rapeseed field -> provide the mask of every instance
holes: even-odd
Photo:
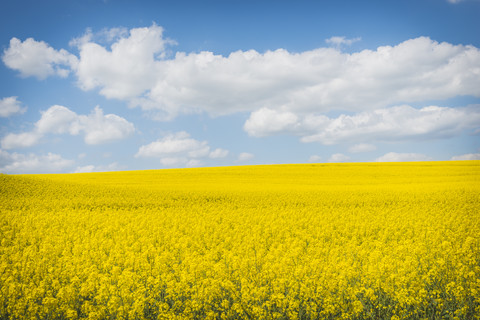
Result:
[[[480,161],[445,162],[277,165],[52,175],[0,175],[0,319],[396,319],[480,319]]]

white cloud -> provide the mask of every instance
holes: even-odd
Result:
[[[164,166],[185,166],[188,161],[189,160],[185,157],[164,157],[160,158],[160,163]]]
[[[201,141],[191,138],[187,132],[182,131],[177,133],[169,134],[158,140],[146,145],[140,147],[135,157],[148,157],[159,158],[162,165],[167,166],[198,166],[202,164],[200,159],[208,157],[213,159],[228,156],[228,150],[218,148],[211,152],[207,141]]]
[[[361,144],[357,144],[349,148],[348,151],[352,153],[358,153],[367,152],[371,151],[376,150],[376,146],[375,146],[371,144],[363,143],[359,143]]]
[[[454,156],[450,159],[456,161],[459,160],[480,160],[480,153],[472,153],[470,154],[466,154],[455,156]]]
[[[336,154],[332,154],[328,161],[331,162],[345,162],[351,159],[347,156],[341,153],[334,153]]]
[[[312,142],[316,141],[327,145],[341,142],[354,141],[395,141],[413,139],[426,139],[452,137],[459,134],[464,130],[478,127],[480,123],[480,110],[479,106],[464,108],[452,108],[431,106],[418,109],[408,106],[399,106],[386,109],[380,109],[372,111],[359,113],[352,116],[343,115],[329,121],[328,125],[316,133],[302,137],[303,142]]]
[[[322,157],[317,155],[313,155],[309,157],[308,161],[311,162],[320,162],[322,159]]]
[[[201,160],[197,159],[191,159],[187,161],[186,166],[189,167],[198,167],[204,164],[203,163]]]
[[[430,157],[423,154],[415,153],[400,153],[390,152],[380,157],[375,160],[377,162],[397,162],[418,161],[431,161],[434,160]]]
[[[334,46],[338,48],[339,47],[343,45],[347,45],[348,46],[352,44],[361,40],[361,38],[360,37],[349,39],[343,36],[334,36],[330,38],[325,40],[326,43]]]
[[[200,141],[190,138],[189,134],[185,132],[179,132],[174,134],[170,134],[158,140],[147,145],[141,146],[137,154],[138,157],[157,157],[162,158],[168,156],[182,154],[189,155],[193,157],[208,154],[209,150],[208,143],[205,141]]]
[[[229,153],[229,151],[225,149],[219,148],[218,148],[209,153],[209,157],[213,159],[223,158],[227,156]]]
[[[26,108],[22,108],[21,105],[20,101],[17,100],[17,97],[13,96],[11,97],[6,97],[0,100],[0,117],[8,117],[14,114],[23,113],[26,111]]]
[[[290,112],[281,112],[274,110],[266,108],[262,108],[258,110],[253,112],[252,112],[249,118],[244,125],[244,129],[249,135],[257,137],[267,136],[268,135],[281,132],[292,131],[298,125],[298,117],[294,113]]]
[[[22,77],[34,76],[41,80],[51,75],[56,75],[62,77],[66,77],[72,68],[75,68],[78,61],[77,57],[63,49],[59,50],[55,50],[46,43],[42,41],[37,41],[31,38],[22,41],[14,37],[10,41],[10,46],[4,52],[2,59],[6,66],[12,69],[19,71]]]
[[[10,149],[30,147],[38,143],[42,136],[42,135],[37,132],[27,132],[23,133],[17,134],[12,133],[8,134],[2,139],[0,143],[2,148],[6,149]]]
[[[37,173],[44,173],[61,172],[74,164],[73,160],[64,159],[60,155],[51,153],[44,155],[29,154],[9,153],[0,149],[0,172],[10,174]]]
[[[446,43],[438,43],[427,38],[418,38],[403,42],[394,47],[386,46],[373,51],[367,50],[351,54],[341,52],[331,48],[322,48],[300,53],[290,53],[285,50],[268,51],[262,54],[253,50],[233,52],[226,57],[207,52],[185,54],[177,53],[174,59],[154,62],[158,67],[155,79],[146,90],[144,96],[129,100],[132,105],[138,105],[147,110],[159,109],[173,116],[180,113],[207,112],[213,115],[219,115],[245,111],[255,111],[263,108],[284,113],[290,112],[296,115],[334,110],[360,111],[381,108],[394,103],[446,98],[461,95],[479,96],[480,76],[480,50],[472,46],[453,45]],[[278,126],[292,120],[288,119],[278,119]]]
[[[79,86],[85,90],[100,88],[100,93],[108,98],[129,99],[139,96],[151,88],[161,75],[160,62],[157,58],[163,56],[165,45],[170,42],[162,37],[163,31],[161,27],[154,24],[148,28],[139,28],[131,29],[127,36],[123,29],[113,29],[103,31],[112,39],[116,39],[109,50],[95,42],[91,42],[88,38],[78,43],[80,58],[76,71]]]
[[[166,157],[160,158],[160,162],[163,166],[170,167],[183,167],[181,166],[190,167],[197,167],[202,165],[203,163],[201,160],[197,159],[188,158],[188,156],[183,156],[185,157]]]
[[[244,152],[243,152],[239,154],[237,160],[240,162],[245,162],[250,160],[254,158],[254,155],[250,153]]]
[[[96,106],[90,115],[79,115],[64,106],[54,105],[42,113],[41,117],[35,124],[34,131],[17,134],[10,133],[1,140],[2,148],[9,149],[28,147],[37,144],[42,137],[47,134],[66,134],[77,135],[83,132],[85,143],[92,145],[101,144],[117,140],[123,139],[132,134],[135,130],[134,125],[123,118],[113,114],[104,115],[102,109]]]
[[[86,135],[84,139],[87,144],[93,145],[100,144],[123,139],[131,135],[135,130],[134,125],[123,118],[114,114],[110,114],[104,115],[102,110],[97,106],[89,116],[81,115],[78,118],[79,125]]]
[[[263,136],[277,134],[291,134],[300,136],[302,142],[319,142],[326,145],[330,145],[345,142],[356,142],[364,144],[353,147],[351,152],[360,152],[360,148],[367,149],[373,146],[362,143],[365,141],[399,141],[411,139],[427,139],[451,137],[459,134],[463,131],[480,127],[480,106],[476,105],[460,108],[454,108],[431,106],[417,109],[407,105],[362,112],[351,115],[342,114],[336,118],[329,118],[323,115],[309,114],[297,118],[296,122],[290,121],[288,125],[280,126],[278,119],[282,118],[281,112],[271,110],[265,111],[261,109],[251,114],[249,119],[245,123],[244,128],[250,136]],[[293,119],[289,111],[285,118]]]
[[[437,42],[425,37],[411,39],[393,46],[385,46],[353,53],[344,53],[334,48],[322,48],[296,53],[291,53],[283,49],[261,53],[254,50],[232,52],[227,56],[217,55],[211,52],[188,53],[178,52],[172,58],[166,54],[166,47],[171,41],[163,37],[163,28],[154,24],[150,27],[130,29],[128,33],[123,29],[103,30],[104,38],[113,42],[109,48],[90,34],[75,42],[80,52],[77,64],[66,51],[56,51],[45,44],[31,39],[24,42],[40,49],[48,59],[27,59],[32,66],[21,70],[32,70],[37,67],[42,71],[24,72],[24,75],[45,76],[56,72],[54,67],[63,63],[75,72],[80,87],[86,90],[98,89],[105,97],[125,100],[132,106],[139,106],[144,109],[164,113],[164,118],[169,119],[183,113],[206,112],[215,116],[245,111],[252,112],[263,110],[255,119],[260,122],[260,116],[268,110],[279,112],[279,118],[272,121],[282,128],[292,122],[295,116],[338,110],[356,112],[379,109],[394,104],[444,99],[462,95],[480,96],[480,50],[476,47]],[[4,60],[8,66],[15,69],[15,65],[7,62],[7,53],[25,50],[18,39],[13,39],[10,48],[5,51]],[[356,40],[339,37],[328,39],[333,44],[349,44]],[[269,126],[273,131],[278,128]]]
[[[63,134],[68,133],[73,135],[77,135],[80,131],[81,126],[78,120],[78,115],[74,112],[67,108],[63,106],[58,105],[54,105],[45,111],[41,112],[42,114],[40,120],[36,122],[35,127],[36,127],[36,131],[42,134],[50,133],[59,134]]]
[[[113,28],[105,28],[98,32],[93,33],[92,28],[87,28],[85,33],[81,36],[73,39],[68,43],[72,47],[80,47],[85,44],[90,42],[97,41],[95,42],[110,44],[122,38],[128,37],[129,33],[129,29],[122,27],[117,27]]]

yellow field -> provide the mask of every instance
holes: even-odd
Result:
[[[307,319],[480,319],[480,161],[410,163],[279,165],[57,175],[0,176],[0,319]]]

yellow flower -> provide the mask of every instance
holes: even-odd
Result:
[[[59,175],[0,175],[0,318],[33,319],[39,318],[144,319],[236,319],[329,318],[352,319],[368,313],[395,320],[440,318],[444,313],[461,319],[479,313],[480,269],[477,262],[480,255],[480,161],[475,161],[448,162],[256,166]]]

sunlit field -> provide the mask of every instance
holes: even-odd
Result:
[[[480,319],[480,161],[445,162],[276,165],[54,175],[0,175],[0,319],[382,319]]]

